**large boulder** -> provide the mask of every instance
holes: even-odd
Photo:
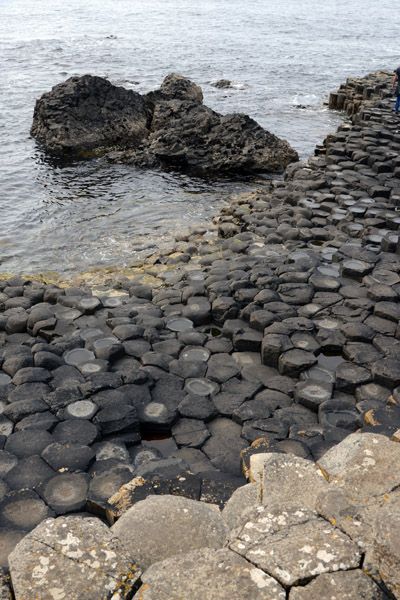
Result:
[[[298,159],[297,153],[290,147],[289,143],[278,138],[264,129],[248,116],[243,114],[220,115],[206,106],[189,102],[173,100],[160,102],[155,108],[152,126],[152,132],[145,146],[145,154],[134,157],[142,164],[153,163],[155,159],[162,163],[203,171],[237,172],[248,173],[260,171],[282,172],[289,163]]]
[[[89,75],[74,77],[53,87],[51,91],[45,94],[36,102],[31,133],[47,150],[54,152],[72,152],[76,153],[105,148],[138,145],[149,133],[147,126],[150,113],[142,96],[136,92],[112,85],[109,81],[103,78]]]
[[[114,150],[109,156],[111,160],[121,161],[148,167],[169,166],[180,167],[201,172],[236,172],[241,173],[266,172],[281,173],[289,163],[298,160],[298,156],[288,143],[265,130],[252,119],[244,114],[234,114],[223,116],[203,105],[203,97],[201,88],[186,78],[176,74],[169,74],[159,89],[142,96],[130,90],[114,86],[105,79],[88,75],[72,78],[56,86],[37,101],[31,133],[47,150],[60,153],[73,152],[84,156],[89,151],[104,152]]]
[[[188,101],[197,104],[202,104],[203,100],[203,94],[201,88],[193,82],[178,74],[172,73],[167,75],[158,90],[152,91],[145,95],[144,98],[148,104],[152,104],[154,105],[162,101],[175,100]]]

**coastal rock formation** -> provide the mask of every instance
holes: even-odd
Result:
[[[69,152],[94,150],[104,147],[138,145],[148,134],[147,125],[150,117],[150,113],[142,96],[136,92],[112,85],[108,80],[100,77],[86,75],[82,77],[73,77],[53,87],[51,91],[45,94],[36,102],[31,133],[44,147],[53,152]]]
[[[16,600],[27,598],[34,572],[42,591],[34,596],[47,600],[48,579],[40,577],[43,567],[56,574],[59,564],[92,576],[95,545],[82,534],[72,552],[83,553],[85,564],[59,552],[61,543],[77,531],[97,530],[96,539],[105,539],[105,549],[117,547],[116,532],[157,504],[157,515],[173,519],[175,499],[157,500],[169,494],[218,506],[194,508],[180,526],[196,532],[203,514],[206,521],[202,539],[185,535],[184,553],[152,564],[124,593],[142,600],[204,597],[204,582],[210,582],[209,600],[231,597],[347,600],[359,598],[374,600],[400,598],[400,467],[400,217],[399,119],[392,111],[391,76],[379,74],[346,86],[346,96],[354,106],[367,88],[377,89],[354,116],[356,126],[346,123],[327,140],[324,156],[287,167],[285,182],[279,179],[244,197],[236,198],[216,218],[215,229],[181,236],[174,250],[157,254],[139,268],[113,282],[114,290],[55,286],[13,276],[0,281],[0,566],[11,569]],[[133,547],[121,541],[121,571],[129,578],[138,545],[163,534],[156,521],[144,518]],[[116,571],[100,564],[99,586],[88,598],[121,598]],[[7,575],[0,570],[0,597],[10,597]],[[75,585],[76,599],[85,600],[84,585]],[[69,589],[56,590],[59,598],[75,598]],[[114,535],[92,515],[109,520]],[[180,539],[164,549],[181,552]],[[164,534],[179,528],[169,521]],[[113,579],[105,593],[102,582]]]
[[[180,598],[184,600],[229,600],[236,597],[245,600],[299,600],[323,598],[330,600],[387,600],[400,597],[400,567],[398,490],[400,461],[398,444],[379,434],[359,433],[351,435],[324,455],[324,469],[292,454],[265,453],[259,455],[254,469],[250,466],[250,478],[258,477],[261,469],[260,482],[239,488],[233,495],[222,512],[217,506],[169,495],[150,497],[127,509],[110,530],[98,519],[75,516],[45,520],[19,543],[9,557],[11,576],[16,600],[27,598],[80,600],[130,598],[145,600]],[[346,487],[361,459],[362,463],[357,472],[357,489],[354,494]],[[341,474],[327,483],[322,474],[326,470]],[[391,453],[393,478],[385,481]]]
[[[88,151],[104,151],[116,149],[109,158],[149,167],[170,165],[201,171],[252,173],[262,171],[281,173],[289,163],[298,159],[298,155],[287,142],[280,139],[265,130],[249,117],[241,114],[222,116],[202,104],[203,97],[201,88],[186,78],[171,73],[165,79],[159,89],[142,96],[135,92],[114,86],[105,79],[88,75],[72,78],[54,87],[51,92],[44,94],[36,103],[31,134],[48,150],[55,152],[71,152],[83,155]]]

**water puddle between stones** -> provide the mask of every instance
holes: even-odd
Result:
[[[147,429],[142,429],[141,434],[142,439],[140,443],[144,446],[155,448],[161,452],[163,456],[167,457],[174,452],[178,450],[178,448],[172,436],[171,431],[159,432],[152,431]]]
[[[341,353],[333,353],[326,352],[318,355],[318,364],[322,367],[326,367],[331,370],[335,371],[338,365],[345,361]]]

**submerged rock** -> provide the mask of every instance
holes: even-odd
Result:
[[[90,152],[106,152],[112,150],[109,159],[151,167],[171,165],[201,171],[238,172],[247,173],[263,171],[281,173],[289,163],[298,160],[298,156],[288,143],[265,130],[252,119],[244,114],[221,115],[202,104],[203,98],[201,88],[186,78],[171,73],[165,79],[160,88],[143,96],[130,90],[114,86],[107,80],[89,75],[71,78],[57,85],[36,102],[31,133],[47,150],[57,153],[67,152],[80,155]]]

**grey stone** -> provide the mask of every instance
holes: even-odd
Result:
[[[173,598],[179,598],[183,600],[204,600],[206,594],[207,600],[231,600],[238,595],[238,580],[240,580],[240,600],[285,600],[286,594],[283,588],[271,577],[253,566],[241,557],[227,549],[217,550],[203,549],[187,554],[182,557],[173,557],[152,566],[142,578],[143,585],[133,598],[137,600],[169,600]]]
[[[252,443],[258,439],[265,437],[269,439],[282,439],[286,437],[289,429],[289,424],[284,422],[277,418],[263,418],[265,419],[250,420],[245,422],[242,429],[242,437]]]
[[[397,504],[397,508],[385,506],[374,522],[374,529],[375,533],[373,545],[373,557],[378,569],[379,574],[388,588],[396,598],[400,598],[400,511]]]
[[[0,450],[0,478],[3,479],[7,472],[11,470],[18,462],[18,458],[14,455],[4,450]]]
[[[250,420],[254,421],[255,420],[268,418],[271,416],[270,409],[270,403],[267,399],[263,400],[262,398],[256,398],[256,399],[241,403],[238,407],[234,409],[232,413],[232,417],[233,421],[241,425],[246,421]]]
[[[44,449],[55,441],[52,435],[46,431],[40,430],[27,430],[13,433],[8,438],[4,448],[6,451],[15,455],[19,458],[25,458],[34,455],[40,455]]]
[[[336,369],[336,388],[342,391],[352,393],[357,386],[366,384],[370,382],[372,378],[371,373],[368,369],[348,362],[341,362]]]
[[[300,405],[294,405],[278,409],[274,413],[274,419],[279,419],[286,424],[290,426],[294,424],[302,424],[306,426],[317,422],[318,420],[317,416],[314,411],[304,406]]]
[[[334,398],[322,403],[318,409],[318,415],[319,421],[323,426],[344,429],[350,431],[356,431],[359,427],[359,415],[358,411],[354,406],[354,404],[340,399]]]
[[[215,468],[225,471],[237,476],[241,475],[240,464],[240,452],[248,445],[241,435],[242,430],[240,426],[228,419],[224,418],[216,418],[208,425],[211,436],[205,443],[202,450],[209,459]]]
[[[79,151],[108,146],[112,147],[124,140],[129,144],[138,144],[148,134],[147,121],[149,113],[144,100],[137,92],[114,86],[104,78],[87,75],[80,77],[73,77],[53,87],[51,91],[41,97],[36,103],[31,134],[51,151],[59,152],[68,151]]]
[[[293,348],[293,345],[289,337],[285,335],[269,333],[263,338],[262,343],[261,350],[262,360],[263,364],[273,367],[278,368],[278,361],[281,354]]]
[[[298,332],[293,334],[290,338],[294,347],[311,352],[316,354],[320,351],[321,347],[317,341],[314,336],[309,333],[305,332]]]
[[[92,423],[83,419],[81,420],[67,420],[59,423],[53,431],[53,437],[59,442],[63,444],[74,443],[86,445],[89,445],[95,441],[98,436],[98,428]]]
[[[216,407],[208,397],[200,396],[193,394],[188,394],[178,405],[177,409],[180,415],[184,417],[199,419],[206,421],[208,421],[218,414]]]
[[[55,515],[37,494],[31,490],[19,490],[8,493],[4,496],[0,503],[0,527],[26,531],[30,531],[46,518]]]
[[[174,452],[170,455],[172,458],[176,458],[183,461],[189,465],[189,471],[195,475],[213,470],[213,466],[209,460],[206,457],[203,452],[197,449],[185,447],[183,447],[178,450]]]
[[[178,477],[188,470],[189,466],[185,461],[180,458],[170,457],[164,458],[158,458],[143,462],[140,466],[135,469],[135,475],[145,478],[148,480],[153,479],[159,481],[173,477]]]
[[[257,457],[263,463],[262,472],[262,503],[266,505],[277,504],[281,502],[286,507],[292,505],[300,506],[311,510],[315,509],[316,500],[319,494],[326,490],[329,486],[321,472],[312,462],[290,454],[286,454],[268,453]]]
[[[212,397],[212,401],[217,410],[220,415],[227,417],[231,417],[233,412],[241,406],[243,402],[243,397],[238,394],[227,392],[222,392],[217,394]]]
[[[259,506],[243,516],[244,525],[235,535],[235,539],[229,543],[229,547],[258,567],[267,572],[285,586],[296,585],[311,577],[324,573],[357,568],[361,562],[361,555],[355,543],[338,529],[334,529],[329,523],[318,517],[315,512],[299,507],[282,508],[278,506]]]
[[[182,359],[172,359],[169,363],[169,372],[180,377],[184,379],[191,378],[200,378],[205,376],[207,369],[207,363],[203,361],[189,361]]]
[[[240,518],[244,510],[246,510],[250,507],[261,504],[262,491],[262,487],[260,483],[249,483],[237,489],[232,495],[226,504],[222,512],[222,516],[227,524],[230,530],[234,529],[239,523]]]
[[[9,567],[8,556],[20,540],[25,536],[27,532],[10,528],[0,528],[0,567],[7,570],[6,572],[9,573]],[[14,600],[14,597],[12,596],[8,585],[6,587],[6,591],[0,584],[0,600]]]
[[[20,385],[26,383],[46,382],[50,381],[52,377],[50,372],[46,369],[41,368],[37,367],[27,367],[19,370],[13,377],[12,382],[16,385]]]
[[[277,290],[280,298],[282,301],[290,305],[302,305],[307,304],[311,302],[315,292],[314,287],[311,285],[300,283],[286,283],[280,285]]]
[[[279,371],[282,375],[297,376],[303,371],[309,368],[317,362],[317,358],[310,352],[298,349],[293,349],[281,354],[278,361],[278,365]]]
[[[342,442],[330,450],[318,461],[318,465],[328,480],[340,487],[347,498],[357,499],[360,503],[369,501],[373,498],[380,498],[400,484],[400,474],[393,468],[393,464],[400,460],[400,445],[381,435],[369,433],[354,433],[345,438]]]
[[[227,533],[227,527],[217,507],[176,496],[164,495],[166,496],[152,496],[136,504],[123,514],[111,529],[112,533],[118,537],[135,558],[139,566],[144,569],[173,555],[182,554],[204,547],[217,549],[222,547]]]
[[[180,419],[172,428],[172,435],[177,445],[194,448],[200,448],[210,436],[210,433],[206,426],[200,420],[194,419]]]
[[[82,473],[70,473],[61,471],[52,478],[42,482],[37,487],[37,491],[46,503],[56,514],[65,514],[71,512],[81,511],[85,509],[87,497],[89,475]]]
[[[315,411],[317,411],[320,404],[332,397],[333,388],[333,384],[328,382],[310,380],[306,380],[296,383],[294,395],[296,402]]]
[[[353,498],[346,496],[343,490],[334,485],[330,485],[327,491],[318,496],[316,508],[318,513],[337,527],[351,538],[356,543],[362,551],[370,554],[372,549],[374,537],[374,520],[385,510],[396,511],[398,506],[399,498],[398,490],[385,495],[383,501],[377,501],[374,496],[369,500],[360,500],[357,495]],[[365,563],[363,569],[376,573],[376,567]]]
[[[360,569],[356,569],[349,571],[341,571],[334,573],[322,574],[315,578],[312,582],[305,586],[298,586],[292,588],[289,594],[289,600],[320,600],[322,597],[325,600],[354,600],[358,598],[365,600],[387,600],[388,598],[384,591],[379,588],[377,584]]]
[[[67,469],[72,472],[80,470],[85,471],[95,459],[95,453],[87,446],[75,444],[61,444],[56,442],[49,445],[42,451],[41,456],[55,471],[62,469]]]
[[[4,481],[8,484],[11,489],[17,490],[26,488],[27,489],[33,489],[43,482],[51,478],[54,474],[54,470],[49,467],[39,456],[35,455],[21,459],[12,469],[10,469],[4,477]]]
[[[87,496],[87,509],[95,514],[99,514],[104,517],[106,516],[106,511],[109,506],[107,501],[112,496],[125,484],[129,482],[133,477],[134,470],[132,466],[122,462],[114,461],[114,466],[109,466],[109,460],[101,460],[95,462],[91,469],[94,475],[90,481],[89,490],[85,489],[82,481],[81,491],[77,498],[84,500]],[[106,465],[102,471],[101,467],[104,462]]]
[[[98,518],[62,517],[57,519],[47,519],[16,545],[9,557],[10,568],[16,600],[27,598],[39,598],[49,600],[67,598],[71,600],[81,600],[85,597],[90,598],[128,598],[132,587],[141,574],[134,563],[134,559],[127,555],[123,545]]]
[[[218,383],[223,383],[236,376],[241,372],[240,366],[231,355],[224,353],[218,353],[211,356],[207,364],[208,365],[206,377]]]
[[[345,324],[342,328],[342,332],[347,339],[351,341],[360,342],[366,342],[371,341],[375,337],[376,333],[373,329],[364,323],[355,322],[351,323],[351,322]]]
[[[384,355],[379,351],[371,344],[361,343],[356,343],[352,342],[346,344],[343,348],[342,354],[345,359],[360,365],[365,365],[367,366],[380,360]]]
[[[400,384],[400,361],[390,357],[385,357],[375,363],[371,366],[371,371],[374,381],[379,384],[389,388],[394,388]]]
[[[94,421],[98,426],[102,434],[105,435],[129,432],[137,432],[139,427],[136,409],[131,406],[126,404],[114,405],[110,404],[105,408],[99,411],[94,418]]]

